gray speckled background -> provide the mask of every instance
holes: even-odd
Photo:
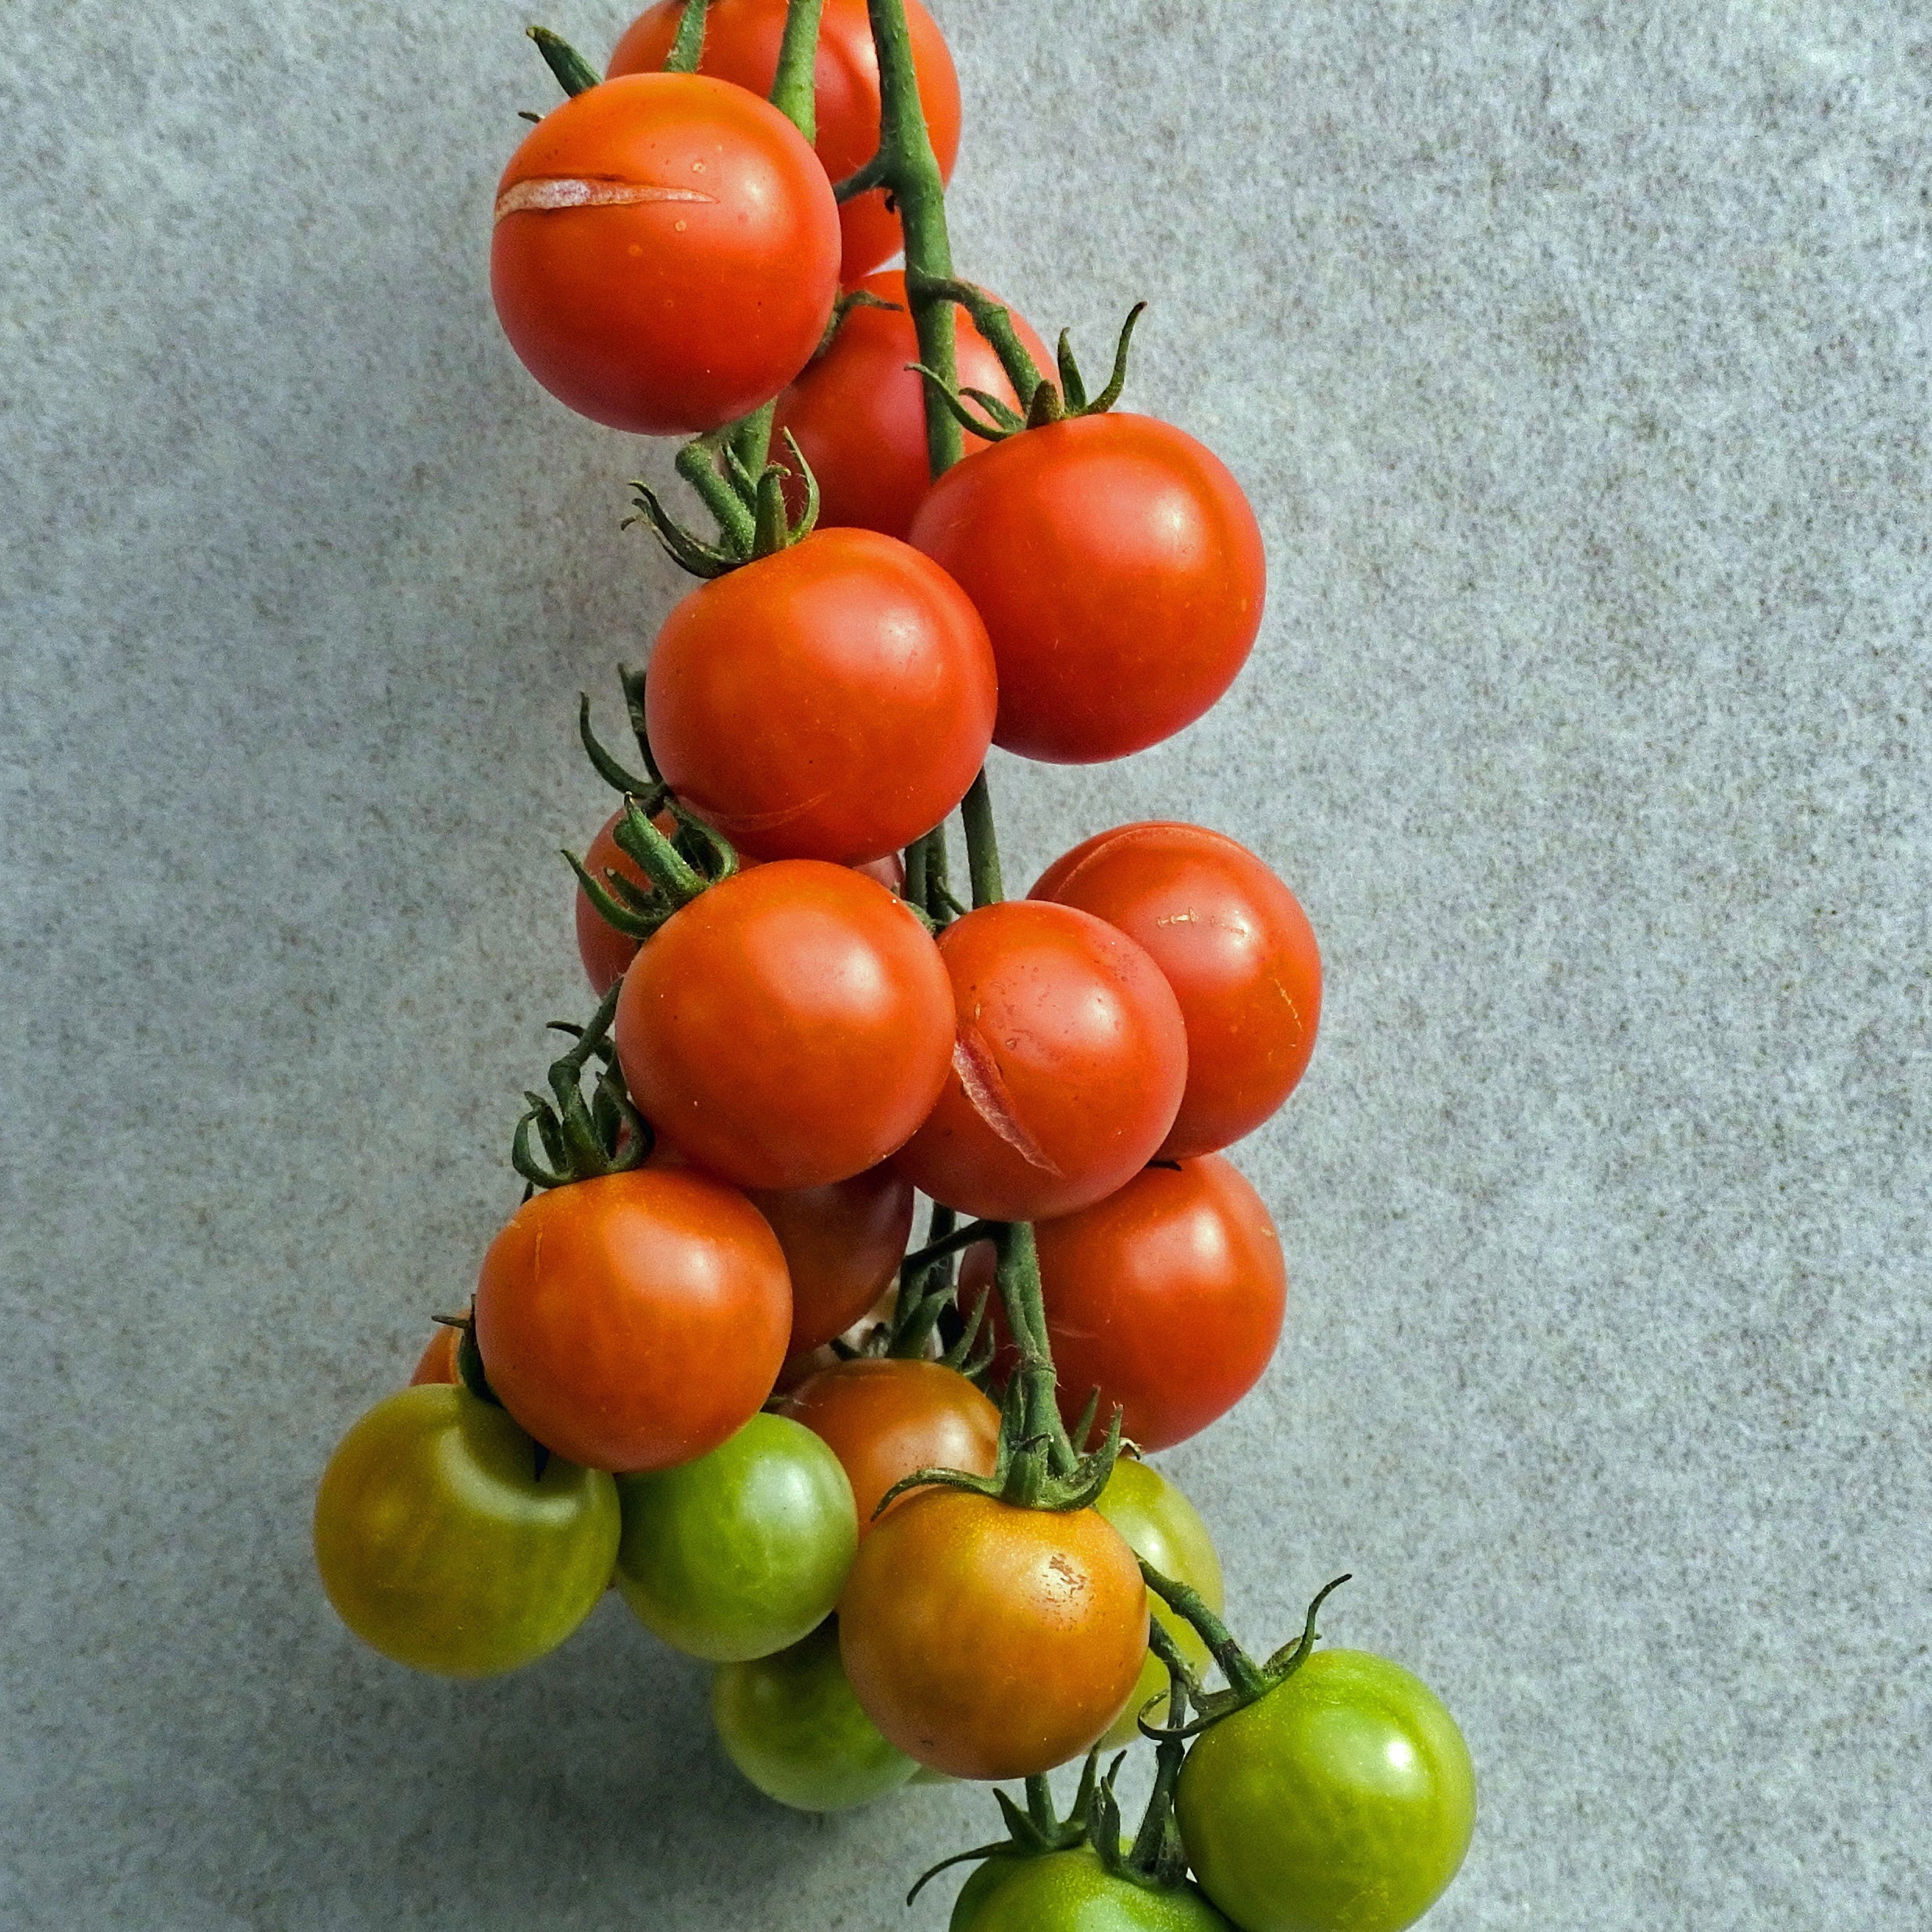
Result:
[[[954,209],[964,265],[1096,346],[1132,298],[1153,301],[1133,398],[1214,442],[1254,495],[1273,558],[1267,628],[1232,699],[1176,743],[1121,766],[997,772],[1014,875],[1107,822],[1179,810],[1257,845],[1303,895],[1331,971],[1321,1050],[1291,1108],[1242,1158],[1281,1215],[1296,1289],[1289,1337],[1267,1384],[1223,1427],[1168,1459],[1221,1531],[1241,1626],[1272,1641],[1325,1575],[1357,1572],[1327,1627],[1420,1668],[1461,1713],[1484,1773],[1484,1821],[1441,1928],[1916,1928],[1929,1920],[1928,1543],[1927,293],[1932,31],[1902,0],[1649,6],[948,0],[971,116]],[[320,1599],[307,1552],[311,1485],[337,1433],[401,1374],[514,1198],[501,1150],[546,1018],[581,1007],[556,847],[604,809],[569,742],[572,694],[648,636],[675,586],[645,541],[615,529],[640,447],[570,419],[524,378],[495,331],[483,274],[489,196],[524,107],[553,98],[512,5],[2,0],[5,1039],[2,1923],[9,1927],[886,1928],[939,1926],[945,1902],[896,1902],[922,1857],[986,1835],[984,1799],[934,1791],[828,1826],[765,1808],[713,1754],[700,1678],[608,1606],[544,1666],[480,1688],[415,1681],[354,1646]],[[601,52],[623,10],[569,0],[552,23]]]

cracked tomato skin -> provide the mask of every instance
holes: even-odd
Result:
[[[1024,1509],[974,1492],[940,1488],[918,1493],[883,1517],[861,1543],[839,1606],[841,1651],[848,1679],[867,1715],[889,1741],[922,1764],[954,1777],[990,1781],[1046,1772],[1084,1752],[1110,1727],[1133,1689],[1146,1649],[1147,1592],[1131,1549],[1092,1509],[1060,1513]]]
[[[816,154],[830,183],[843,180],[874,157],[879,141],[881,105],[878,67],[865,0],[825,0],[815,70]],[[775,77],[787,10],[786,0],[712,0],[707,13],[700,70],[765,98]],[[941,30],[918,0],[907,0],[905,10],[919,95],[943,180],[950,179],[961,136],[961,105],[957,73]],[[841,279],[850,281],[875,268],[901,248],[900,226],[882,190],[872,190],[848,201],[837,210],[842,237]],[[675,38],[684,0],[659,0],[626,30],[613,53],[607,72],[611,76],[661,70]]]
[[[1255,1703],[1210,1726],[1192,1745],[1178,1781],[1177,1816],[1190,1862],[1206,1894],[1246,1932],[1402,1932],[1430,1909],[1460,1868],[1477,1815],[1475,1777],[1467,1747],[1451,1713],[1428,1687],[1400,1666],[1370,1652],[1317,1649],[1292,1676]]]
[[[1314,934],[1293,893],[1260,860],[1225,835],[1186,824],[1147,823],[1120,827],[1086,840],[1047,868],[1029,896],[1081,908],[1131,936],[1147,951],[1175,992],[1186,1028],[1189,1071],[1179,1111],[1159,1154],[1171,1160],[1217,1151],[1255,1130],[1278,1109],[1303,1076],[1315,1043],[1322,993],[1321,961]]]
[[[722,1445],[761,1409],[779,1372],[792,1319],[785,1258],[768,1224],[742,1192],[696,1171],[645,1168],[572,1183],[538,1193],[520,1208],[485,1254],[475,1303],[476,1337],[491,1388],[517,1422],[558,1454],[594,1468],[615,1471],[658,1470],[689,1461]]]
[[[1185,1085],[1188,1050],[1180,1007],[1158,968],[1139,944],[1101,921],[1073,908],[1026,900],[985,907],[948,926],[939,945],[953,988],[957,1027],[951,1069],[933,1111],[894,1161],[929,1196],[968,1214],[1005,1221],[1043,1221],[1085,1207],[1121,1188],[1156,1152],[1171,1128]]]
[[[849,864],[881,859],[928,832],[956,807],[985,761],[997,704],[996,675],[985,630],[970,602],[941,569],[908,545],[868,530],[826,529],[700,586],[678,603],[661,629],[651,659],[646,700],[649,736],[665,779],[686,805],[743,851],[763,859],[817,859]]]
[[[625,977],[612,1029],[623,1073],[642,1113],[696,1167],[746,1188],[790,1189],[836,1182],[873,1167],[902,1145],[930,1110],[948,1074],[954,1028],[950,986],[936,946],[914,913],[876,881],[839,866],[804,860],[765,864],[714,886],[675,915],[645,945]]]
[[[989,1859],[962,1891],[950,1923],[950,1932],[1235,1932],[1227,1920],[1189,1883],[1158,1891],[1107,1873],[1090,1845],[1076,1848],[1031,1857]],[[973,1895],[982,1873],[991,1873]]]
[[[501,326],[526,368],[552,395],[581,414],[615,429],[651,435],[697,434],[741,417],[775,397],[805,365],[821,341],[836,293],[840,245],[838,210],[824,173],[796,127],[768,102],[727,82],[699,76],[652,73],[606,81],[562,103],[529,132],[499,183],[491,251],[491,285]]]

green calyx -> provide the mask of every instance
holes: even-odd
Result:
[[[909,1907],[933,1877],[954,1866],[995,1857],[1032,1858],[1078,1848],[1089,1841],[1095,1799],[1100,1784],[1097,1747],[1085,1758],[1075,1802],[1064,1819],[1057,1813],[1048,1777],[1041,1774],[1025,1780],[1026,1807],[1023,1811],[1002,1789],[993,1791],[1009,1834],[1006,1838],[959,1852],[932,1866],[918,1878],[905,1899]],[[1121,1759],[1117,1756],[1113,1768],[1117,1772]]]
[[[603,77],[569,42],[548,28],[533,25],[526,30],[566,94],[574,97],[600,84]]]
[[[574,1037],[574,1045],[549,1068],[551,1096],[526,1092],[526,1110],[518,1122],[512,1140],[512,1163],[533,1192],[639,1167],[649,1156],[655,1138],[630,1098],[609,1034],[622,988],[621,979],[604,997],[588,1026],[554,1021],[551,1028]],[[585,1075],[594,1067],[589,1097],[584,1093]]]
[[[672,560],[690,574],[709,580],[800,543],[816,526],[821,497],[816,478],[789,430],[785,439],[792,460],[790,465],[766,461],[773,407],[768,405],[752,416],[687,443],[675,458],[676,471],[701,500],[718,528],[716,540],[708,542],[678,521],[651,484],[638,478],[631,482],[636,515],[624,520],[623,528],[641,523],[649,526]],[[790,515],[784,487],[794,476],[803,483],[805,501],[796,519]]]

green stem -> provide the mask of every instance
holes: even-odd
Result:
[[[1057,1398],[1057,1379],[1046,1324],[1034,1230],[1028,1222],[1008,1224],[1000,1237],[996,1283],[1011,1336],[1021,1359],[1014,1372],[1021,1389],[1021,1435],[1024,1440],[1046,1440],[1048,1460],[1053,1474],[1066,1476],[1079,1461],[1060,1413]]]
[[[1148,1586],[1196,1630],[1222,1670],[1230,1687],[1248,1702],[1259,1697],[1267,1689],[1267,1680],[1260,1666],[1246,1653],[1223,1621],[1193,1588],[1167,1577],[1142,1559],[1139,1565]]]
[[[1004,1224],[978,1219],[930,1242],[924,1247],[907,1256],[901,1264],[902,1272],[911,1274],[981,1241],[997,1238]]]
[[[672,48],[665,62],[665,72],[694,73],[698,71],[702,57],[706,27],[707,0],[687,0]]]
[[[961,811],[966,838],[973,904],[975,909],[1000,903],[1004,896],[1003,875],[989,781],[983,768],[962,801]]]
[[[815,66],[823,0],[790,0],[776,73],[768,99],[792,120],[807,143],[815,142]]]
[[[698,495],[716,521],[729,547],[743,554],[750,554],[754,538],[754,518],[733,484],[718,470],[715,460],[717,443],[715,434],[684,444],[674,462],[676,472]],[[735,443],[740,425],[729,432]]]
[[[573,98],[600,83],[602,77],[576,48],[554,32],[541,26],[533,26],[526,30],[565,93]]]

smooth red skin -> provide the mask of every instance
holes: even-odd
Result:
[[[789,1192],[751,1191],[750,1197],[770,1224],[785,1255],[793,1291],[792,1328],[785,1353],[788,1360],[831,1341],[866,1315],[889,1285],[904,1256],[915,1210],[912,1185],[889,1166],[882,1165],[841,1182]]]
[[[819,526],[864,527],[904,540],[932,486],[926,441],[924,383],[907,366],[921,359],[900,270],[887,270],[864,278],[858,287],[897,306],[893,311],[857,305],[847,312],[828,349],[814,360],[778,401],[774,447],[782,447],[781,432],[791,431],[820,487]],[[996,354],[961,310],[956,309],[957,381],[961,387],[986,390],[1017,409],[1022,407]],[[1009,311],[1017,333],[1045,375],[1054,369],[1053,357],[1025,319]],[[802,508],[803,486],[794,483],[787,490]],[[987,446],[969,433],[965,444],[969,451]]]
[[[990,646],[972,605],[941,570],[907,544],[870,531],[832,529],[701,586],[675,606],[659,633],[650,666],[646,709],[650,738],[665,777],[685,804],[745,852],[766,859],[813,857],[846,864],[880,858],[922,836],[957,806],[985,761],[999,697]]]
[[[708,198],[512,212],[495,221],[490,278],[499,319],[514,348],[533,376],[569,408],[611,427],[646,434],[700,433],[754,411],[786,387],[818,347],[836,294],[840,243],[837,209],[824,175],[797,129],[769,104],[725,82],[691,75],[644,74],[604,84],[569,99],[531,130],[501,177],[498,199],[519,183],[543,179],[590,180],[702,194]]]
[[[935,944],[915,915],[881,884],[845,868],[808,861],[786,861],[757,867],[709,889],[658,931],[626,974],[613,1025],[617,1051],[631,1094],[651,1124],[697,1167],[745,1188],[796,1189],[837,1182],[874,1167],[901,1146],[930,1110],[948,1074],[954,1031],[951,987]]]
[[[1163,740],[1203,715],[1231,685],[1253,647],[1263,611],[1266,569],[1258,526],[1239,485],[1213,454],[1178,429],[1146,417],[1114,412],[1032,430],[971,454],[938,480],[915,517],[911,540],[955,576],[986,619],[998,667],[1000,698],[996,741],[1007,750],[1045,762],[1082,764],[1120,757]]]
[[[640,942],[608,923],[579,884],[575,894],[575,927],[580,959],[592,989],[601,998],[621,978],[636,953]],[[585,867],[600,881],[613,869],[646,891],[653,889],[643,871],[618,847],[613,832],[622,815],[621,811],[607,820],[584,855]],[[897,893],[904,888],[903,855],[895,853],[855,868]],[[668,836],[675,834],[677,822],[668,811],[654,821]],[[758,860],[740,854],[740,867],[757,865]]]
[[[1073,1212],[1119,1189],[1155,1153],[1171,1128],[1185,1085],[1187,1054],[1184,1023],[1173,993],[1147,954],[1126,935],[1075,909],[1025,900],[981,908],[946,929],[939,946],[953,986],[957,1032],[952,1068],[931,1115],[895,1159],[895,1165],[930,1196],[968,1214],[1001,1220],[1041,1220]],[[969,1097],[962,1071],[972,1078],[979,1100]]]
[[[999,1409],[963,1374],[937,1362],[863,1357],[821,1371],[792,1393],[784,1411],[822,1437],[837,1456],[853,1486],[861,1539],[872,1531],[879,1502],[896,1483],[919,1470],[943,1467],[989,1477],[996,1467],[1000,1428]],[[909,1494],[894,1501],[894,1511],[911,1500]]]
[[[1112,1725],[1135,1686],[1146,1652],[1149,1620],[1145,1588],[1133,1552],[1093,1510],[1060,1513],[1025,1510],[969,1492],[939,1488],[914,1495],[885,1516],[861,1543],[839,1607],[841,1655],[851,1687],[871,1720],[892,1743],[924,1764],[958,1778],[1006,1779],[1042,1773],[1084,1752]]]
[[[410,1386],[427,1384],[454,1385],[461,1378],[457,1364],[457,1350],[460,1338],[458,1330],[439,1324],[426,1344],[411,1375]]]
[[[855,172],[877,152],[880,128],[880,96],[877,63],[865,0],[825,0],[815,71],[816,153],[833,184]],[[766,96],[775,79],[786,12],[786,0],[711,0],[700,70]],[[917,0],[907,0],[905,8],[918,91],[943,178],[950,180],[958,148],[962,108],[957,73],[940,28]],[[838,211],[842,233],[841,279],[854,280],[892,257],[902,246],[899,219],[886,208],[882,190],[856,197]],[[674,43],[683,0],[662,0],[634,21],[619,41],[606,71],[611,75],[661,70]]]
[[[533,1196],[492,1243],[481,1268],[475,1312],[476,1338],[492,1390],[517,1422],[556,1454],[591,1467],[622,1473],[665,1468],[692,1460],[719,1445],[758,1410],[775,1384],[791,1326],[790,1292],[782,1252],[765,1219],[742,1193],[700,1173],[646,1168],[571,1184]]]
[[[1282,1328],[1288,1285],[1279,1239],[1266,1207],[1246,1179],[1224,1157],[1212,1154],[1171,1168],[1149,1167],[1110,1198],[1082,1212],[1036,1228],[1043,1299],[1063,1413],[1071,1425],[1096,1387],[1102,1417],[1120,1403],[1124,1435],[1150,1453],[1184,1442],[1224,1414],[1256,1384],[1271,1360]],[[993,1279],[993,1251],[989,1243],[969,1250],[961,1269],[961,1296],[966,1303]]]
[[[1121,827],[1088,839],[1046,868],[1029,896],[1082,909],[1129,935],[1147,951],[1176,993],[1188,1036],[1189,1072],[1180,1109],[1159,1154],[1178,1159],[1217,1151],[1253,1132],[1277,1110],[1301,1078],[1315,1045],[1322,993],[1321,963],[1315,934],[1289,888],[1255,855],[1225,835],[1185,824],[1146,823]]]

